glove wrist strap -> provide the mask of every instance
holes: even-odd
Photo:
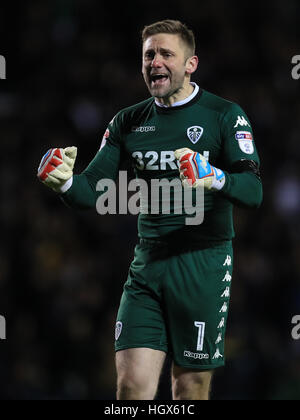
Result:
[[[73,183],[73,176],[65,182],[60,188],[60,192],[62,193],[66,193],[71,187]]]
[[[211,189],[214,190],[219,191],[224,187],[226,179],[225,175],[223,171],[217,168],[213,167],[214,173],[215,175],[212,184]]]

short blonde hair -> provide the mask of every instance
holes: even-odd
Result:
[[[168,19],[166,20],[160,21],[144,27],[142,34],[142,42],[144,43],[149,37],[159,33],[174,34],[179,35],[181,39],[187,47],[191,56],[195,54],[195,39],[193,31],[189,29],[186,25],[181,22],[177,20],[172,20]]]

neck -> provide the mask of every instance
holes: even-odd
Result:
[[[190,80],[187,80],[182,87],[175,91],[172,95],[168,97],[160,98],[155,97],[155,101],[159,104],[166,107],[170,107],[174,104],[178,102],[182,101],[187,98],[193,93],[194,87],[194,86],[190,84]]]
[[[198,94],[199,90],[199,86],[194,82],[190,82],[192,93],[184,98],[184,99],[174,102],[170,105],[166,105],[157,101],[155,98],[155,101],[156,105],[163,108],[173,108],[184,105],[189,102]]]

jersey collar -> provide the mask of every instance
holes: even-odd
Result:
[[[192,100],[193,100],[196,95],[197,95],[199,91],[199,87],[196,83],[192,82],[189,83],[193,86],[194,86],[194,90],[193,90],[192,94],[183,100],[179,101],[175,103],[170,106],[164,105],[155,100],[155,103],[158,107],[163,108],[173,108],[181,106],[186,104]]]

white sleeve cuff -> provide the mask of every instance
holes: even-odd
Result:
[[[66,181],[60,189],[61,194],[62,193],[66,193],[71,187],[73,183],[73,176],[68,180]]]

